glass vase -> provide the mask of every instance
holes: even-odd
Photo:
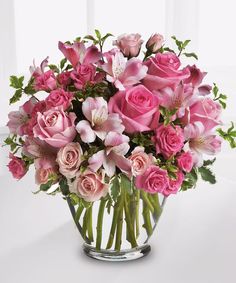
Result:
[[[115,201],[111,201],[111,197],[106,197],[98,201],[91,203],[86,206],[82,205],[74,205],[69,197],[67,201],[75,223],[84,241],[83,249],[86,255],[95,259],[107,261],[127,261],[137,259],[147,255],[150,252],[151,248],[148,242],[155,228],[160,217],[166,200],[162,195],[156,194],[152,194],[136,189],[131,194],[120,187],[120,194]]]

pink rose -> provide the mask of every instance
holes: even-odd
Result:
[[[163,36],[160,34],[155,33],[155,34],[152,35],[148,40],[146,44],[146,48],[153,53],[157,53],[160,48],[162,47],[164,40]]]
[[[45,99],[46,104],[48,109],[50,108],[54,108],[58,106],[62,106],[63,110],[65,110],[70,106],[72,98],[73,98],[73,94],[71,92],[67,92],[62,89],[58,89],[50,92],[49,96]]]
[[[71,77],[71,71],[64,71],[66,72],[62,72],[61,74],[58,74],[57,79],[60,85],[62,85],[63,88],[66,88],[69,84],[70,86],[71,80],[72,82]]]
[[[222,111],[221,105],[217,102],[213,101],[211,98],[207,97],[200,100],[199,100],[190,107],[190,123],[199,122],[200,122],[204,125],[205,129],[206,130],[210,130],[221,123],[220,121],[221,109]]]
[[[113,45],[116,45],[122,52],[126,57],[135,57],[139,54],[143,41],[140,34],[124,34],[120,36],[119,36],[116,41],[113,42]]]
[[[186,172],[190,172],[192,170],[193,164],[193,157],[191,153],[191,152],[188,151],[186,152],[181,153],[181,155],[177,157],[177,159],[178,167]]]
[[[142,85],[139,85],[134,87],[126,89],[125,91],[119,91],[112,97],[110,99],[108,106],[110,113],[118,113],[120,116],[125,127],[125,132],[130,133],[148,131],[156,128],[158,124],[159,118],[159,111],[158,109],[159,101],[156,95],[151,92]]]
[[[71,77],[74,81],[74,84],[77,89],[82,89],[86,84],[87,83],[94,83],[95,81],[96,67],[91,64],[86,65],[82,64],[83,65],[77,65],[79,66],[75,70],[71,72]]]
[[[66,114],[60,106],[58,109],[52,109],[47,111],[43,113],[38,112],[37,117],[37,123],[33,129],[34,137],[38,137],[41,140],[43,140],[49,144],[54,147],[59,148],[64,146],[75,138],[76,134],[75,126],[74,124],[76,117],[75,113],[70,112],[69,114]]]
[[[153,157],[144,152],[144,148],[142,147],[136,147],[132,152],[128,159],[131,160],[131,165],[132,173],[135,177],[136,176],[143,174],[151,164],[153,160]]]
[[[59,170],[61,174],[68,178],[72,178],[75,177],[81,163],[82,154],[83,154],[81,147],[79,143],[68,143],[67,145],[60,149],[57,155],[57,160],[56,160],[59,165]]]
[[[170,87],[174,88],[182,80],[190,76],[189,70],[187,68],[179,70],[180,65],[180,61],[178,57],[174,53],[170,52],[164,53],[157,53],[154,58],[153,56],[144,63],[148,68],[147,76],[143,79],[143,83],[150,91],[155,90],[160,90],[166,87]]]
[[[180,188],[184,179],[184,174],[180,171],[178,171],[176,175],[176,179],[170,179],[169,177],[169,187],[168,185],[164,191],[163,190],[163,195],[167,197],[168,196],[171,194],[176,194]]]
[[[11,153],[10,152],[9,158],[11,159],[8,165],[9,170],[12,174],[14,178],[19,180],[20,179],[26,174],[27,170],[25,162],[22,159],[15,156]]]
[[[48,157],[42,157],[44,158],[39,158],[35,160],[35,166],[36,170],[35,175],[35,181],[37,185],[46,184],[49,180],[53,180],[52,179],[56,181],[57,179],[57,173],[58,171],[55,159]]]
[[[83,173],[77,175],[75,181],[71,184],[70,189],[71,192],[75,193],[88,202],[92,202],[100,200],[103,197],[105,197],[108,191],[109,185],[104,183],[102,174],[98,174],[88,170]]]
[[[135,185],[137,189],[140,189],[145,191],[151,194],[159,193],[163,193],[168,188],[169,184],[169,180],[168,175],[166,170],[164,170],[157,166],[153,165],[151,165],[143,174],[136,177],[135,181]]]
[[[180,126],[176,126],[174,127],[170,125],[165,126],[161,125],[156,131],[155,135],[154,140],[156,147],[156,154],[161,153],[167,159],[174,155],[182,149],[184,145],[184,137],[182,128]]]

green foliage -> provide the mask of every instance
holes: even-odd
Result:
[[[183,54],[183,52],[191,41],[192,40],[188,40],[182,41],[178,40],[175,36],[170,37],[174,40],[179,52],[178,56],[180,56],[182,54],[186,56],[187,57],[192,57],[196,59],[197,61],[198,57],[195,53],[191,52],[184,52]]]
[[[53,183],[53,180],[49,180],[46,184],[41,184],[40,187],[40,191],[44,191],[45,192],[50,189]]]
[[[14,94],[11,98],[10,100],[10,104],[12,104],[20,100],[22,96],[23,92],[22,93],[22,89],[17,89]]]
[[[99,45],[101,52],[103,47],[103,46],[107,38],[113,36],[111,33],[107,33],[106,35],[102,36],[99,30],[95,29],[95,37],[91,35],[86,35],[84,38],[84,39],[93,41],[93,44],[98,45]]]
[[[231,148],[236,148],[236,139],[235,141],[236,134],[236,130],[233,122],[231,122],[231,126],[225,131],[221,128],[217,129],[217,131],[221,137],[225,140],[230,144]]]
[[[61,191],[64,196],[66,196],[70,193],[69,188],[67,181],[67,180],[66,178],[62,178],[59,182],[59,186]]]
[[[63,70],[63,68],[64,68],[67,61],[67,58],[63,58],[60,62],[60,69]]]
[[[28,95],[32,95],[36,93],[37,92],[34,88],[33,86],[34,78],[32,77],[29,81],[27,85],[26,85],[24,89],[24,93]]]
[[[213,160],[205,160],[203,164],[203,166],[208,166],[213,164],[216,160],[216,158],[211,159]]]
[[[121,189],[126,191],[129,195],[132,195],[133,193],[133,187],[131,182],[128,178],[128,177],[123,174],[120,174],[120,181]]]
[[[15,154],[22,146],[24,142],[22,139],[23,138],[18,138],[17,135],[11,135],[7,137],[4,141],[5,145],[11,146],[10,147],[10,149],[13,154]]]
[[[192,172],[186,173],[185,178],[185,179],[182,184],[181,189],[183,191],[185,191],[189,189],[195,188],[198,178],[198,176],[197,172],[195,168],[194,168],[190,171]]]
[[[173,120],[171,119],[173,115],[175,115],[178,109],[169,109],[162,107],[160,107],[160,112],[162,116],[164,125],[166,126],[167,125]]]
[[[59,68],[55,65],[53,64],[49,64],[48,66],[50,70],[54,71],[52,72],[60,73],[60,72]]]
[[[132,142],[140,146],[147,147],[152,146],[153,144],[152,139],[151,141],[151,136],[150,134],[138,133],[137,134],[136,133],[132,139]]]
[[[219,92],[219,89],[215,83],[212,85],[214,85],[212,90],[213,92],[214,97],[214,101],[218,101],[221,105],[223,108],[224,110],[226,107],[226,102],[227,96]]]
[[[112,200],[115,202],[116,202],[118,197],[120,193],[120,184],[118,176],[115,176],[112,181],[111,184],[110,192]]]
[[[21,89],[23,86],[24,76],[19,77],[12,75],[14,76],[10,76],[10,86],[16,89]]]
[[[216,183],[216,179],[214,174],[213,173],[208,167],[203,166],[199,168],[198,167],[198,171],[200,174],[201,178],[205,181],[210,182],[208,183],[214,184]]]

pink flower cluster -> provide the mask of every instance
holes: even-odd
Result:
[[[210,86],[202,83],[206,74],[194,65],[183,66],[180,57],[174,53],[163,48],[164,38],[159,34],[153,34],[146,43],[146,54],[143,59],[138,58],[144,42],[139,34],[124,34],[112,43],[115,47],[105,52],[97,47],[96,42],[89,44],[82,40],[71,43],[59,43],[59,48],[65,57],[60,69],[48,65],[48,57],[38,67],[34,65],[30,68],[31,72],[30,86],[33,90],[32,97],[16,111],[10,112],[8,125],[11,136],[15,139],[20,136],[21,156],[11,154],[8,167],[16,179],[21,179],[26,173],[30,164],[34,164],[36,171],[36,183],[40,185],[65,179],[69,186],[69,190],[89,202],[98,200],[109,192],[109,184],[115,175],[124,174],[130,179],[134,178],[136,188],[152,194],[161,193],[165,196],[176,193],[181,187],[186,175],[191,172],[192,168],[202,166],[205,155],[214,155],[220,151],[221,141],[216,132],[216,127],[221,124],[221,105],[212,98]],[[41,93],[36,97],[37,92],[46,92],[46,99],[40,99]],[[174,176],[170,174],[169,166],[175,167]]]

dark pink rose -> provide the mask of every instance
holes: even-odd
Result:
[[[199,122],[201,122],[204,126],[206,130],[210,130],[221,123],[220,121],[220,117],[222,109],[220,103],[213,101],[211,98],[207,97],[200,100],[193,104],[190,108],[190,123]]]
[[[183,182],[184,178],[184,174],[180,171],[178,171],[176,175],[176,179],[173,179],[169,178],[169,186],[167,186],[165,190],[162,192],[165,197],[166,195],[166,197],[170,195],[171,194],[176,194],[179,190]]]
[[[167,189],[169,185],[169,180],[168,175],[166,170],[164,170],[157,166],[153,165],[151,165],[143,174],[136,177],[135,180],[135,185],[137,189],[140,189],[145,191],[151,194],[160,193],[162,193],[167,190]]]
[[[45,90],[43,91],[48,91],[52,90],[56,88],[56,78],[52,70],[49,70],[41,74],[37,74],[33,75],[34,77],[34,87],[36,91]]]
[[[65,146],[68,143],[72,142],[76,135],[76,132],[74,122],[76,118],[75,113],[70,112],[69,114],[65,113],[61,107],[57,109],[51,109],[43,113],[38,112],[37,117],[37,123],[33,129],[34,137],[38,138],[41,140],[43,140],[52,146],[58,148]]]
[[[174,88],[180,81],[187,78],[190,74],[188,68],[180,69],[179,71],[180,64],[181,64],[179,59],[174,53],[170,52],[164,53],[157,53],[154,58],[153,56],[144,63],[148,67],[148,71],[146,76],[143,80],[143,84],[151,91],[156,90],[160,90],[166,87],[170,87]]]
[[[83,65],[77,65],[79,66],[75,70],[71,72],[71,78],[73,79],[75,87],[78,89],[82,89],[85,85],[87,82],[91,83],[95,82],[96,67],[91,64],[86,64],[88,65],[81,64]]]
[[[184,145],[184,137],[182,128],[180,126],[176,126],[174,127],[170,125],[166,126],[162,125],[156,130],[154,140],[156,147],[156,154],[160,153],[167,159],[179,152],[183,147]]]
[[[14,178],[19,180],[20,179],[26,174],[27,170],[25,162],[20,158],[17,157],[10,153],[9,158],[11,159],[8,165],[9,170],[12,174]]]
[[[193,157],[191,153],[191,152],[187,151],[189,152],[185,152],[181,153],[181,155],[177,157],[177,161],[178,165],[179,168],[186,172],[190,172],[192,170],[193,164]]]
[[[125,131],[129,133],[148,131],[156,128],[158,124],[159,116],[159,111],[158,109],[159,101],[156,95],[155,95],[142,85],[139,85],[134,87],[129,88],[124,91],[120,91],[115,94],[110,100],[108,106],[110,113],[118,113],[120,116],[125,127]]]
[[[67,71],[63,72],[57,76],[57,79],[60,85],[62,85],[63,88],[66,88],[69,84],[70,86],[71,80],[72,82],[71,75],[71,71]]]
[[[119,36],[116,41],[113,42],[113,45],[116,45],[124,55],[124,56],[129,57],[135,57],[139,54],[143,41],[140,34],[124,34],[120,36]]]
[[[70,106],[72,98],[73,98],[73,93],[64,91],[63,89],[58,89],[50,92],[49,96],[45,99],[46,104],[48,109],[50,108],[54,108],[58,106],[62,106],[63,110],[65,110]]]

